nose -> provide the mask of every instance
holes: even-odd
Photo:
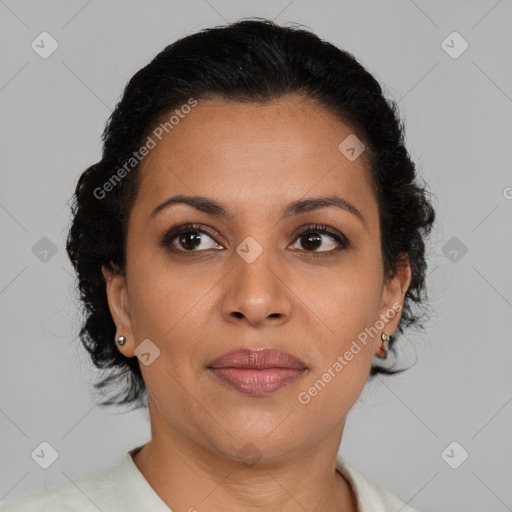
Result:
[[[245,322],[254,327],[265,325],[276,325],[286,322],[290,317],[292,305],[290,287],[287,281],[286,262],[277,257],[273,257],[270,250],[265,249],[257,258],[252,261],[241,256],[237,253],[233,253],[233,267],[226,277],[222,307],[222,313],[225,319],[230,322]]]

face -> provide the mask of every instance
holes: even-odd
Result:
[[[363,157],[348,159],[337,147],[354,131],[320,106],[295,96],[287,96],[266,105],[246,104],[211,99],[202,100],[159,141],[141,163],[141,185],[129,220],[126,277],[106,274],[108,298],[118,335],[123,334],[128,340],[121,349],[126,357],[138,356],[149,395],[152,427],[176,432],[203,447],[236,458],[249,441],[261,455],[280,456],[317,445],[343,427],[346,414],[358,398],[381,343],[380,332],[395,332],[410,276],[408,264],[391,280],[384,281],[378,208]],[[197,206],[175,201],[157,210],[166,200],[179,195],[206,198]],[[338,199],[338,205],[309,201],[326,197]]]

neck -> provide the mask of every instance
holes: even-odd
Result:
[[[191,512],[205,510],[212,512],[261,512],[265,511],[296,512],[319,510],[326,512],[356,512],[355,496],[350,486],[343,476],[335,470],[335,462],[343,428],[337,428],[328,439],[322,439],[322,443],[305,449],[301,448],[278,457],[265,456],[254,449],[252,453],[248,444],[247,456],[242,460],[215,451],[196,442],[175,429],[167,429],[165,433],[152,422],[152,440],[141,448],[133,457],[134,462],[147,481],[166,505],[173,510]]]

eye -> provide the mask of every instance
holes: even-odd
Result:
[[[299,233],[298,239],[305,251],[316,253],[329,253],[342,250],[348,248],[348,243],[345,237],[340,233],[325,225],[316,224],[308,227]],[[322,246],[322,237],[328,237],[329,238],[324,238],[327,249],[318,251],[317,249]]]
[[[205,226],[189,223],[170,229],[163,237],[160,243],[161,247],[166,248],[187,255],[206,251],[209,249],[221,250],[225,248],[216,242],[214,237],[216,236],[213,230]],[[325,225],[315,224],[304,229],[298,234],[296,239],[300,240],[302,248],[298,247],[299,250],[303,250],[310,253],[331,253],[342,250],[347,249],[349,244],[345,237],[339,232]],[[326,250],[317,250],[323,243],[327,245]]]
[[[215,236],[212,230],[205,226],[201,226],[194,224],[187,223],[187,224],[175,227],[166,233],[161,241],[160,245],[165,248],[172,246],[177,252],[188,253],[201,252],[210,249],[224,249],[212,238]]]

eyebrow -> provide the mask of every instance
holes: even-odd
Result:
[[[334,206],[339,208],[355,216],[366,226],[365,219],[357,207],[347,200],[340,197],[331,195],[331,196],[308,198],[297,200],[285,206],[280,213],[280,220],[325,207]],[[233,214],[221,204],[216,201],[203,196],[191,196],[177,195],[168,198],[153,210],[150,216],[152,219],[159,213],[174,204],[186,204],[204,213],[215,216],[225,218],[232,218]]]

